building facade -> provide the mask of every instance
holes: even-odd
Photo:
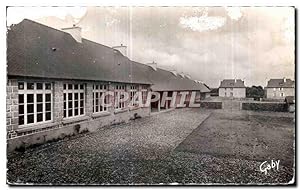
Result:
[[[150,115],[150,106],[141,106],[137,104],[131,104],[131,100],[135,94],[140,92],[144,94],[150,92],[151,81],[144,74],[149,67],[133,62],[116,50],[85,39],[76,40],[68,33],[51,28],[29,20],[25,20],[20,23],[12,26],[8,32],[7,40],[8,44],[7,53],[7,90],[6,104],[7,138],[8,150],[23,149],[35,144],[41,144],[76,134],[89,131],[91,132],[103,127],[114,124],[128,122],[129,120]],[[127,91],[130,95],[128,101],[122,103],[119,99]],[[102,94],[112,92],[114,96],[110,95],[101,98]],[[110,106],[103,106],[100,101],[110,104]],[[143,102],[147,96],[141,96]]]
[[[223,79],[225,80],[221,81],[219,89],[219,93],[218,91],[220,97],[224,97],[239,98],[245,98],[246,96],[246,88],[243,81],[240,79]]]
[[[286,96],[295,96],[295,81],[288,79],[282,78],[284,79],[270,79],[268,82],[266,87],[265,88],[266,98],[271,99],[285,99]]]
[[[121,51],[125,46],[111,48],[80,37],[81,28],[77,27],[66,28],[59,30],[26,19],[16,25],[12,25],[9,29],[7,36],[7,66],[6,107],[7,139],[8,151],[19,149],[25,149],[33,145],[61,139],[84,132],[92,132],[102,127],[120,123],[125,123],[137,118],[149,116],[153,105],[158,109],[171,109],[169,99],[163,107],[160,106],[164,92],[169,97],[175,92],[189,91],[184,101],[188,102],[193,91],[197,92],[196,98],[201,99],[209,89],[204,85],[188,78],[176,75],[168,71],[160,69],[155,69],[151,66],[129,60],[125,54],[127,50]],[[157,92],[161,95],[157,101],[150,105],[146,105],[147,94],[152,91]],[[142,105],[131,102],[136,94],[140,94]],[[126,102],[120,101],[126,94],[129,96]],[[176,101],[181,95],[176,95]],[[104,107],[102,103],[110,104]],[[102,98],[106,93],[110,94]]]

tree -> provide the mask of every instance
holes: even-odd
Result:
[[[254,100],[258,100],[259,98],[263,98],[264,96],[264,91],[262,87],[260,86],[253,86],[251,87],[247,87],[246,90],[246,97],[249,98],[254,98]]]

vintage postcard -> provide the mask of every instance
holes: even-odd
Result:
[[[7,154],[7,184],[11,186],[26,185],[295,185],[295,78],[295,7],[289,7],[152,7],[22,7],[12,6],[7,8],[7,57],[6,108]]]

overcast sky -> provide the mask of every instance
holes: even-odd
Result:
[[[231,7],[227,8],[223,7],[107,7],[70,7],[66,8],[60,7],[37,7],[33,8],[19,7],[9,7],[7,14],[7,25],[16,24],[26,17],[56,28],[68,27],[75,23],[82,28],[82,37],[110,46],[114,46],[122,44],[128,46],[128,58],[143,63],[156,62],[159,67],[186,73],[193,78],[204,82],[212,87],[217,87],[223,78],[237,78],[244,79],[247,86],[256,85],[266,85],[266,80],[272,78],[281,78],[285,77],[294,79],[294,9],[289,7]]]

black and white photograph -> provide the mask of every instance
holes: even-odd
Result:
[[[63,185],[132,186],[158,185],[163,186],[199,185],[203,186],[236,185],[296,185],[296,179],[296,32],[297,8],[293,6],[57,6],[6,6],[6,63],[1,63],[6,70],[6,155],[6,186],[59,186]]]

